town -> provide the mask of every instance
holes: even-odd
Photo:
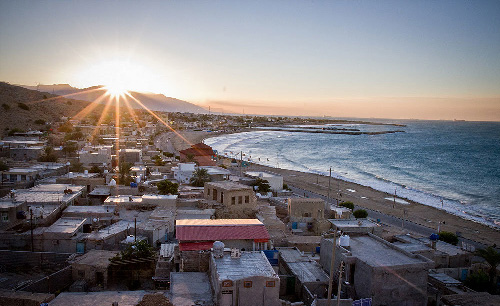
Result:
[[[40,122],[39,130],[10,129],[0,143],[1,190],[0,209],[0,305],[241,305],[318,305],[499,305],[500,297],[475,290],[492,282],[498,291],[498,262],[493,266],[472,246],[458,241],[455,233],[439,232],[427,236],[373,217],[355,203],[342,200],[335,186],[328,190],[328,197],[314,196],[301,192],[278,173],[252,164],[242,153],[222,154],[202,142],[203,138],[224,133],[240,132],[255,127],[278,127],[288,124],[317,124],[328,120],[264,116],[154,112],[142,110],[116,112],[110,109],[104,116],[89,115],[78,119],[63,116],[56,122]],[[491,246],[483,251],[496,252]]]

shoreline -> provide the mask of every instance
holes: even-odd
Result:
[[[330,194],[335,196],[339,185],[343,201],[351,201],[357,206],[377,211],[386,215],[402,218],[405,210],[405,220],[433,229],[437,232],[438,227],[442,230],[454,233],[459,232],[463,238],[481,243],[487,246],[500,242],[500,231],[494,228],[473,220],[469,220],[440,209],[403,198],[397,197],[395,206],[392,200],[394,195],[352,182],[332,177]],[[245,170],[261,170],[275,173],[283,176],[284,183],[325,196],[328,192],[328,176],[294,170],[290,170],[250,163],[251,166]],[[226,133],[179,131],[191,144],[201,142],[205,139],[231,133]],[[172,139],[172,146],[177,150],[189,147],[182,139],[176,137]],[[248,132],[248,129],[243,129],[232,133]],[[405,203],[397,200],[402,199]]]

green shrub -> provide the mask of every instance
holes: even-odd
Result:
[[[354,203],[350,201],[346,201],[346,202],[341,203],[340,206],[343,207],[350,208],[348,209],[354,210]]]
[[[368,212],[366,210],[362,209],[358,209],[353,212],[354,217],[357,218],[366,218],[368,216]]]
[[[34,121],[34,123],[40,125],[44,125],[46,124],[45,120],[41,119],[38,119]]]
[[[29,106],[24,103],[20,103],[22,102],[18,103],[18,107],[24,110],[30,110]]]
[[[439,240],[455,245],[459,244],[458,243],[458,236],[455,234],[450,232],[442,231],[439,234]]]
[[[157,185],[159,193],[163,195],[172,194],[178,194],[178,189],[179,185],[176,183],[172,183],[172,182],[168,180],[164,180],[159,182],[158,181]]]
[[[10,110],[10,106],[4,103],[2,104],[2,108],[6,111]]]
[[[478,271],[470,274],[464,282],[465,285],[470,288],[476,291],[487,291],[490,285],[489,278],[488,274],[484,271],[480,270]]]

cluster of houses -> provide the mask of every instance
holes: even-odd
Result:
[[[42,256],[59,256],[57,262],[64,266],[60,271],[45,277],[41,281],[18,286],[8,292],[0,291],[1,297],[16,300],[10,292],[17,289],[19,298],[41,302],[51,300],[50,305],[68,305],[77,300],[79,305],[95,305],[96,300],[102,302],[129,301],[119,305],[136,305],[146,293],[140,290],[160,290],[175,305],[328,305],[333,300],[342,305],[445,305],[446,296],[468,296],[476,294],[461,283],[471,271],[472,255],[470,251],[444,242],[405,233],[394,234],[374,219],[354,219],[351,209],[330,204],[319,198],[306,198],[283,189],[283,177],[269,172],[248,171],[239,176],[240,170],[231,171],[230,161],[218,160],[213,150],[205,144],[195,144],[178,152],[179,158],[163,154],[142,138],[153,133],[153,127],[148,127],[139,135],[131,133],[119,147],[113,137],[103,137],[104,143],[98,145],[82,144],[75,156],[84,168],[96,167],[103,170],[99,173],[69,172],[70,163],[19,163],[37,156],[33,152],[44,145],[37,135],[21,140],[3,140],[3,152],[16,162],[7,170],[1,172],[2,188],[9,191],[0,199],[0,266],[19,267],[24,260],[34,266],[49,265]],[[141,241],[157,251],[153,258],[120,259],[120,252]],[[119,173],[115,170],[117,155],[120,162],[130,163],[131,184],[123,185],[117,184]],[[177,194],[160,194],[156,184],[167,179],[180,185]],[[205,169],[210,179],[201,187],[194,187],[189,184],[197,169]],[[256,179],[268,181],[271,191],[267,194],[258,193],[253,185]],[[22,295],[30,290],[41,295]],[[492,297],[478,295],[477,299],[488,299]],[[64,291],[54,299],[55,291]],[[127,147],[127,143],[134,143],[133,148]]]

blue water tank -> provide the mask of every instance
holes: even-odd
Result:
[[[131,182],[130,185],[130,187],[135,188],[139,187],[138,186],[138,184],[134,182]]]

